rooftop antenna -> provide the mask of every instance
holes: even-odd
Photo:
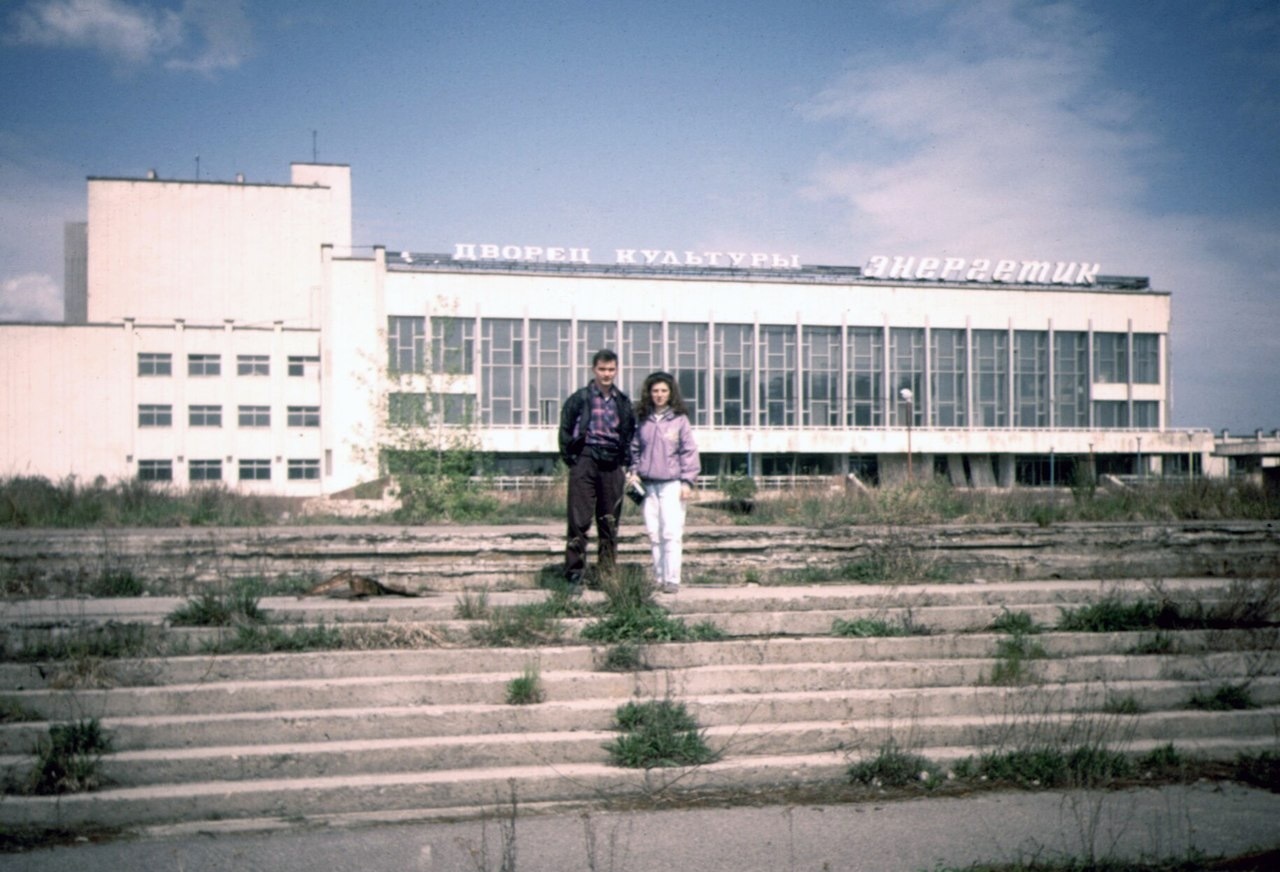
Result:
[[[201,180],[200,179],[200,156],[197,154],[195,157],[195,169],[196,171],[195,176],[197,181]]]
[[[312,134],[312,163],[318,163],[317,136],[317,131],[313,129]]]

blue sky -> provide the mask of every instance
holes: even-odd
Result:
[[[1280,425],[1280,0],[1065,0],[1061,2],[898,0],[707,0],[339,3],[326,0],[0,0],[0,320],[60,318],[62,224],[85,217],[85,176],[139,176],[152,168],[173,179],[201,178],[286,182],[291,160],[318,160],[352,165],[356,244],[447,251],[460,242],[590,247],[597,261],[611,260],[613,248],[795,252],[806,263],[863,265],[873,253],[1100,262],[1103,273],[1151,276],[1153,287],[1173,292],[1174,424],[1243,431]]]

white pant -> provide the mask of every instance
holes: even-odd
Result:
[[[645,481],[646,496],[643,506],[643,514],[652,552],[654,579],[657,584],[679,584],[681,580],[682,541],[686,510],[681,497],[681,480],[660,482]]]

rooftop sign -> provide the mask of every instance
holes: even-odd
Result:
[[[1000,282],[1035,284],[1083,285],[1096,284],[1101,265],[1097,263],[999,260],[981,259],[888,256],[878,255],[870,258],[863,270],[864,277],[874,278],[951,281]]]
[[[752,252],[633,249],[614,249],[614,264],[687,267],[774,269],[799,270],[801,266],[798,255]],[[452,259],[459,261],[508,261],[544,263],[567,263],[592,264],[590,249],[578,247],[534,246],[456,243]]]

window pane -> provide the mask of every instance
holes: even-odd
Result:
[[[237,376],[269,376],[270,372],[269,359],[268,355],[255,355],[243,354],[237,356]]]
[[[138,353],[138,375],[153,377],[170,376],[172,372],[172,358],[170,353],[144,353]]]
[[[388,368],[391,373],[423,373],[425,365],[425,316],[389,316],[388,321]]]
[[[220,354],[190,354],[188,358],[188,376],[220,376]]]

